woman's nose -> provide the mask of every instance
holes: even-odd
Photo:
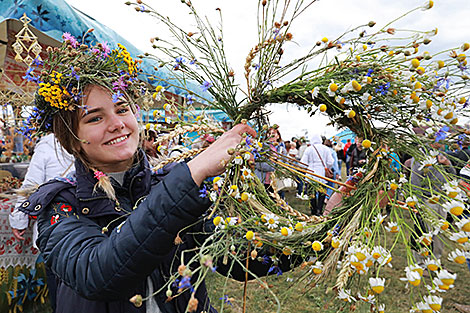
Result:
[[[117,116],[113,116],[111,119],[109,126],[109,131],[114,132],[114,131],[124,129],[125,125],[123,121]]]

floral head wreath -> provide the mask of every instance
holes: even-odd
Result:
[[[97,85],[107,88],[112,94],[113,101],[117,102],[119,98],[125,96],[131,101],[137,100],[144,91],[144,85],[136,77],[141,71],[138,66],[141,60],[134,60],[124,46],[118,43],[116,49],[111,49],[106,42],[88,46],[80,43],[69,33],[64,33],[63,37],[64,41],[60,47],[47,48],[48,58],[43,62],[35,61],[27,72],[25,78],[38,84],[38,88],[35,97],[35,106],[32,113],[25,122],[21,130],[25,135],[30,136],[32,131],[43,133],[52,131],[53,116],[60,111],[72,111],[78,108],[86,109],[82,100],[84,96],[84,88],[90,85]],[[44,65],[38,77],[34,75],[34,66]]]

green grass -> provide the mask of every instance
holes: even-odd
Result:
[[[360,313],[371,312],[371,306],[366,303],[349,304],[336,299],[336,293],[330,289],[336,281],[336,272],[326,281],[315,286],[304,281],[298,282],[302,274],[302,269],[296,269],[278,277],[272,276],[264,278],[278,297],[282,305],[282,312],[294,312],[301,313],[305,312],[332,313],[353,311]],[[416,287],[406,288],[406,284],[398,279],[405,276],[403,270],[406,265],[406,255],[403,245],[398,245],[392,253],[393,259],[393,268],[387,267],[381,270],[381,277],[387,278],[384,292],[380,296],[382,301],[386,306],[386,312],[397,313],[409,312],[411,305],[410,299],[417,299],[417,294],[412,292]],[[215,273],[208,276],[207,283],[213,306],[220,311],[231,313],[243,312],[243,292],[244,284],[226,278]],[[442,262],[446,269],[458,275],[454,288],[447,292],[438,294],[444,298],[442,312],[459,312],[453,307],[453,303],[470,304],[470,297],[467,284],[470,280],[470,272],[465,264],[461,265],[449,262],[443,258]],[[276,312],[276,304],[271,294],[256,281],[249,281],[247,291],[246,312],[269,313]],[[309,212],[306,201],[296,200],[294,192],[288,192],[285,197],[291,206],[305,213]],[[231,305],[226,304],[222,307],[220,298],[225,294],[230,298]],[[393,240],[393,236],[388,236],[388,240]],[[419,288],[424,288],[422,283]],[[288,279],[293,281],[288,283]]]

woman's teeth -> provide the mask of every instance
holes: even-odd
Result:
[[[120,137],[113,140],[105,144],[108,145],[112,145],[120,142],[126,139],[127,139],[128,135],[127,135]]]

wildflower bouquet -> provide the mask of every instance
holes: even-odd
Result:
[[[144,85],[136,79],[141,70],[137,67],[141,60],[134,60],[124,46],[118,44],[117,49],[112,49],[105,43],[97,43],[93,46],[82,45],[71,35],[66,32],[63,36],[64,41],[61,47],[48,47],[48,59],[40,72],[36,73],[38,67],[43,65],[43,61],[35,60],[27,71],[25,79],[36,82],[39,87],[35,97],[35,106],[32,113],[28,118],[21,130],[28,136],[33,129],[37,132],[47,132],[52,130],[52,116],[62,110],[73,110],[83,107],[82,102],[83,94],[82,85],[95,84],[108,88],[113,93],[113,102],[126,94],[130,99],[139,100]]]

